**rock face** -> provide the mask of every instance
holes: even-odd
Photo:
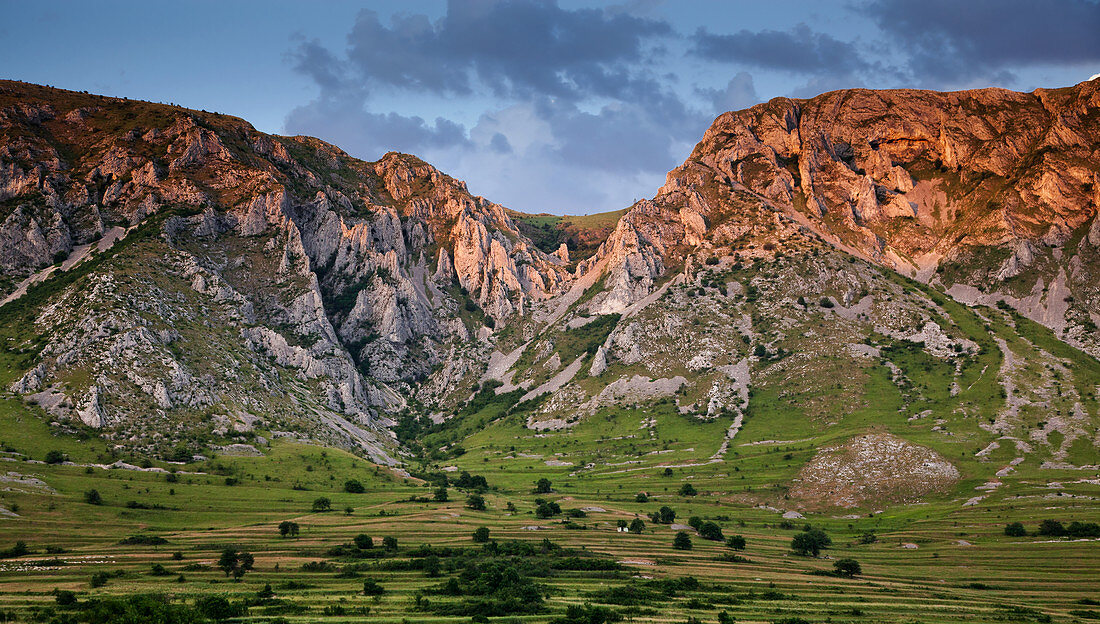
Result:
[[[124,444],[163,454],[198,437],[224,446],[249,443],[255,431],[325,440],[392,463],[396,421],[425,415],[438,423],[462,411],[476,392],[515,393],[532,428],[562,428],[616,405],[663,406],[678,418],[725,422],[726,441],[710,461],[720,461],[745,422],[754,390],[772,388],[786,406],[825,427],[834,424],[821,396],[839,396],[850,406],[863,405],[856,383],[877,374],[903,389],[911,382],[890,350],[914,349],[955,381],[951,396],[968,406],[990,400],[970,393],[969,372],[983,350],[932,295],[898,279],[893,270],[919,278],[965,302],[1006,303],[1082,348],[1100,354],[1100,218],[1097,214],[1100,83],[1026,94],[994,90],[953,93],[844,90],[805,100],[781,99],[720,117],[655,196],[587,230],[570,224],[579,252],[483,197],[414,156],[391,153],[374,162],[363,162],[316,138],[268,136],[233,117],[0,81],[0,296],[0,324],[13,338],[1,346],[19,369],[7,386],[66,422],[92,427]],[[1074,386],[1054,396],[1087,402]]]
[[[718,117],[684,164],[671,172],[654,200],[640,202],[626,214],[598,254],[579,268],[583,272],[604,263],[608,293],[598,310],[616,312],[645,297],[664,268],[678,266],[686,250],[751,236],[762,209],[775,211],[841,249],[924,281],[978,288],[990,302],[1003,299],[1028,316],[1055,329],[1064,338],[1096,354],[1100,349],[1092,313],[1100,309],[1100,265],[1097,206],[1100,200],[1100,81],[1089,81],[1070,88],[1017,93],[996,89],[957,92],[844,90],[805,100],[782,98]],[[1051,285],[1063,269],[1071,305],[1055,320],[1048,309],[1059,302],[1021,303],[1035,290]]]

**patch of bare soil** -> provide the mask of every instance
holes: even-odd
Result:
[[[800,501],[808,508],[841,507],[850,508],[872,503],[889,502],[901,503],[918,502],[930,494],[950,491],[959,478],[959,471],[942,456],[930,448],[915,445],[891,434],[876,432],[852,438],[841,446],[824,448],[801,470],[790,491],[791,497]]]

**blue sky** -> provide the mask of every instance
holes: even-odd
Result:
[[[681,163],[717,114],[781,96],[805,97],[843,87],[960,89],[995,86],[1018,90],[1072,85],[1100,72],[1100,5],[1094,0],[875,0],[817,1],[619,0],[612,2],[501,0],[370,2],[317,1],[51,2],[0,0],[0,77],[229,113],[245,118],[265,132],[319,136],[366,160],[392,150],[414,153],[468,183],[473,192],[522,211],[582,214],[617,209],[655,193],[668,170]]]

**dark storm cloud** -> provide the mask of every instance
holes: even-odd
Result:
[[[839,40],[827,34],[814,31],[804,24],[800,24],[787,31],[766,30],[758,31],[742,30],[733,34],[715,34],[702,27],[696,33],[690,54],[713,61],[741,63],[762,68],[804,73],[820,72],[849,73],[869,68],[870,64],[865,61],[854,44]]]
[[[487,85],[497,96],[512,96],[536,93],[558,97],[582,98],[594,95],[615,97],[636,87],[638,65],[643,64],[649,42],[673,34],[666,22],[639,17],[623,12],[611,13],[595,9],[565,10],[552,1],[510,0],[495,2],[450,1],[445,16],[434,22],[424,15],[393,16],[387,26],[374,11],[362,10],[349,36],[348,60],[364,79],[402,89],[439,93],[468,94],[478,89],[475,80]]]
[[[1100,62],[1100,3],[1084,0],[972,0],[965,2],[954,0],[927,0],[917,3],[906,0],[876,0],[859,8],[873,18],[882,31],[910,51],[908,68],[914,79],[933,85],[979,78],[1000,81],[1010,79],[1012,69],[1024,66]]]

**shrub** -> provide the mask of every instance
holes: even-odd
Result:
[[[741,535],[734,535],[729,537],[726,545],[730,548],[734,550],[745,550],[746,546],[746,542],[745,538]]]
[[[685,483],[680,487],[679,494],[682,496],[693,496],[697,495],[697,490],[689,483]]]
[[[692,550],[692,543],[690,537],[686,531],[679,531],[675,537],[673,543],[673,548],[680,550]]]
[[[84,492],[84,502],[88,504],[95,505],[101,505],[103,501],[101,495],[96,489],[92,489]]]
[[[486,527],[479,527],[474,531],[473,536],[473,541],[479,543],[487,543],[489,540],[490,530]]]
[[[834,307],[832,300],[828,297],[822,297],[820,301],[820,307],[825,308],[830,308]]]
[[[1093,537],[1100,537],[1100,524],[1093,522],[1086,523],[1074,521],[1067,527],[1067,532],[1070,536],[1082,538]]]
[[[434,490],[433,497],[436,502],[447,502],[449,498],[447,487],[442,486]]]
[[[702,526],[704,521],[701,517],[697,516],[691,516],[687,523],[691,527],[698,532]]]
[[[396,551],[398,548],[398,542],[396,537],[390,536],[385,536],[383,539],[383,549],[391,551]]]
[[[58,450],[51,450],[46,453],[45,460],[46,464],[60,464],[66,461],[66,457],[64,453]]]
[[[645,527],[645,523],[640,518],[636,518],[631,521],[628,529],[630,533],[638,534],[642,533]]]
[[[1027,535],[1027,532],[1023,524],[1019,522],[1014,522],[1006,525],[1004,531],[1004,535],[1011,537],[1023,537]]]
[[[371,536],[364,534],[358,534],[353,538],[353,542],[356,547],[361,550],[369,550],[373,548],[374,544]]]
[[[344,491],[348,493],[356,493],[356,494],[365,492],[365,488],[361,482],[355,479],[351,479],[346,481],[344,485]]]
[[[645,492],[639,492],[635,498],[635,502],[640,503],[648,503],[648,494]]]
[[[75,592],[67,590],[57,590],[55,596],[55,601],[58,606],[65,607],[77,605],[77,597]]]
[[[486,509],[486,503],[484,497],[478,494],[472,494],[467,498],[466,505],[470,509],[478,511],[482,511]]]
[[[834,569],[837,576],[845,578],[852,578],[862,573],[861,566],[855,559],[849,558],[843,558],[834,562]]]
[[[536,482],[536,486],[533,493],[539,494],[552,493],[552,484],[550,480],[546,478],[541,478]]]
[[[332,504],[330,499],[326,497],[319,497],[313,501],[311,508],[313,512],[329,512],[332,508]]]
[[[0,551],[0,559],[19,557],[30,553],[31,552],[25,541],[17,541],[13,547]]]
[[[367,579],[363,585],[363,594],[369,596],[379,596],[384,594],[386,590],[376,581],[372,579]]]

